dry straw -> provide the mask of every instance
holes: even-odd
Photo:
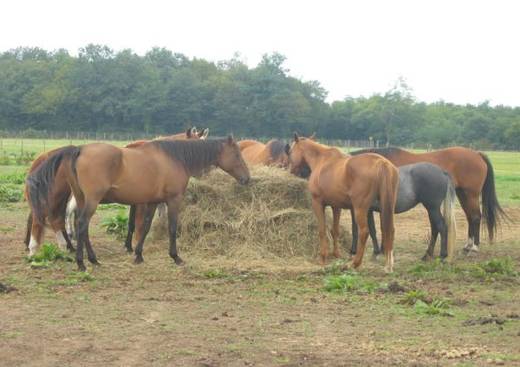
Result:
[[[220,169],[216,169],[199,179],[192,178],[185,196],[184,205],[180,215],[179,236],[179,246],[182,253],[196,253],[206,257],[217,256],[248,258],[252,259],[302,257],[310,259],[314,257],[318,241],[317,224],[310,205],[310,196],[307,189],[307,182],[290,174],[286,171],[275,167],[252,167],[251,172],[252,179],[248,186],[241,186],[235,180]],[[152,239],[166,239],[165,215],[158,215],[152,230]],[[350,240],[342,229],[342,241]]]

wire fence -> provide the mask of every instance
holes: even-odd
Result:
[[[153,139],[159,135],[153,134],[130,132],[100,132],[42,131],[30,130],[25,132],[0,131],[0,165],[17,164],[21,165],[30,163],[38,154],[66,145],[82,145],[90,142],[101,141],[109,142],[118,146],[123,146],[129,142],[144,139]],[[387,146],[383,141],[372,139],[363,140],[337,139],[319,139],[320,142],[327,145],[341,147],[346,151],[350,151],[354,149],[377,148]],[[443,147],[433,146],[428,143],[419,144],[415,143],[400,146],[406,149],[428,150],[438,149]],[[493,150],[488,147],[469,145],[468,147],[479,150]],[[272,138],[266,137],[264,138],[251,138],[257,140],[266,142]],[[250,137],[241,137],[237,136],[236,139],[246,139]],[[291,139],[286,139],[288,143]]]

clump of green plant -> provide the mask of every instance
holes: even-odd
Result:
[[[420,262],[414,265],[409,271],[411,273],[417,275],[423,275],[429,273],[435,272],[441,270],[443,270],[446,266],[439,258],[435,259],[435,260],[427,262]]]
[[[116,215],[111,217],[105,218],[102,223],[102,225],[105,229],[106,233],[114,235],[119,239],[123,239],[125,237],[128,227],[128,218],[124,212],[121,212]]]
[[[34,161],[36,154],[35,152],[22,152],[21,154],[17,155],[16,156],[15,160],[17,165],[27,165]]]
[[[89,282],[94,281],[94,277],[90,274],[86,272],[71,272],[67,277],[66,281],[67,285],[75,285],[84,282]]]
[[[499,277],[516,277],[519,273],[515,270],[513,261],[509,258],[494,258],[480,263],[468,265],[466,268],[460,269],[460,271],[469,275],[473,277],[488,280]]]
[[[419,299],[415,302],[414,307],[415,312],[419,314],[428,315],[452,316],[454,315],[449,309],[449,304],[447,301],[438,299],[434,300],[430,303],[428,303]]]
[[[14,173],[6,174],[0,176],[0,183],[5,183],[16,184],[20,185],[25,183],[26,175],[24,172],[18,172]]]
[[[403,301],[403,303],[410,305],[414,305],[419,301],[425,302],[426,303],[431,302],[431,298],[426,291],[420,290],[409,290],[405,295]]]
[[[54,244],[50,244],[46,243],[48,244],[43,244],[36,254],[31,256],[27,256],[27,261],[30,263],[31,267],[38,268],[43,268],[48,267],[51,263],[59,260],[68,261],[74,261],[71,257]]]
[[[11,184],[0,184],[0,202],[18,202],[22,200],[23,198],[23,194],[22,190],[19,186]]]
[[[210,279],[225,278],[229,277],[229,274],[222,269],[220,269],[216,268],[218,269],[210,269],[202,273],[204,277]]]
[[[331,275],[326,277],[324,283],[324,289],[329,292],[347,292],[360,291],[369,293],[372,292],[378,288],[378,284],[376,282],[364,279],[360,276],[355,274],[346,273],[339,275]]]

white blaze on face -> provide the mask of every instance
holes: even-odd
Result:
[[[39,244],[33,236],[31,234],[31,237],[29,245],[29,256],[34,256],[39,246]]]
[[[57,231],[59,232],[56,232],[56,239],[59,246],[62,250],[66,250],[67,246],[67,243],[64,237],[62,232],[61,231]]]

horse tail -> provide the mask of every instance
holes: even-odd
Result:
[[[51,156],[44,161],[37,169],[30,173],[26,180],[26,187],[29,203],[34,214],[33,219],[37,221],[40,225],[45,225],[45,214],[46,210],[49,206],[49,196],[51,195],[55,180],[56,174],[64,159],[76,159],[80,152],[80,148],[75,146],[66,146],[58,150]]]
[[[32,214],[32,209],[29,213],[27,220],[26,229],[26,234],[24,242],[25,243],[27,250],[29,247],[30,240],[32,228],[32,219],[33,221]],[[26,198],[27,200],[27,195]]]
[[[456,238],[456,230],[455,209],[456,193],[454,185],[449,174],[445,173],[447,177],[447,183],[446,194],[445,198],[443,202],[443,217],[447,230],[447,247],[448,257],[450,260],[453,256],[455,246]]]
[[[504,219],[509,220],[509,218],[500,205],[496,193],[493,167],[488,157],[484,153],[478,152],[486,164],[487,168],[487,173],[482,190],[482,213],[487,225],[488,235],[491,242],[493,241],[500,219]]]
[[[379,186],[378,191],[380,206],[381,227],[383,251],[387,257],[393,257],[392,254],[393,244],[395,231],[394,224],[394,215],[399,181],[397,168],[391,163],[385,159],[385,161],[381,162],[378,173],[378,180]]]

